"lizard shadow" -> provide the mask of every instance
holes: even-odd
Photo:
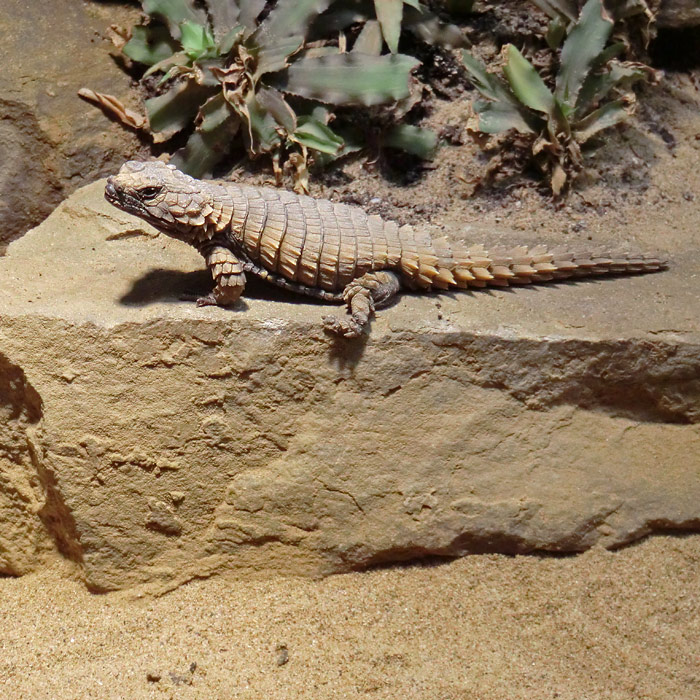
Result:
[[[186,272],[178,270],[157,268],[151,270],[133,282],[131,288],[119,298],[119,303],[125,306],[139,307],[157,303],[175,303],[191,301],[193,297],[206,296],[213,289],[213,282],[210,272],[205,269]],[[291,293],[262,281],[252,275],[247,275],[244,297],[269,301],[297,304],[328,305],[321,300]],[[240,310],[240,300],[234,310]]]
[[[133,281],[130,289],[119,298],[119,303],[125,306],[140,307],[162,302],[167,303],[178,303],[187,295],[205,295],[210,291],[212,286],[211,277],[206,270],[186,272],[175,270],[158,268],[150,270],[141,277]]]

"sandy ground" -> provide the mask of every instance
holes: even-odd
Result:
[[[192,583],[162,597],[135,599],[133,594],[90,595],[79,582],[66,579],[66,570],[52,570],[18,579],[0,579],[0,697],[6,699],[137,698],[392,698],[431,700],[502,700],[558,698],[562,700],[692,700],[700,697],[700,535],[655,537],[615,553],[600,549],[572,557],[477,555],[448,563],[392,568],[332,577],[322,581],[283,578],[261,581],[211,579]]]

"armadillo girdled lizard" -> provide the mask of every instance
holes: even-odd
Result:
[[[324,317],[324,326],[329,331],[349,337],[359,336],[375,309],[385,305],[403,289],[416,291],[520,284],[607,273],[651,272],[666,268],[666,261],[653,256],[622,254],[596,255],[572,253],[546,247],[502,249],[469,248],[433,238],[411,227],[366,214],[361,208],[296,194],[282,190],[234,183],[196,180],[159,161],[147,162],[126,162],[117,175],[109,178],[104,195],[111,204],[143,219],[167,235],[190,244],[203,255],[216,283],[212,293],[197,300],[198,305],[216,304],[224,306],[234,304],[244,290],[246,272],[254,274],[275,285],[333,303],[346,303],[350,314],[346,318]]]

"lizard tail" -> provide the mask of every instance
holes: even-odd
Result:
[[[446,241],[426,241],[415,246],[415,254],[402,257],[400,267],[410,286],[425,289],[441,289],[517,285],[607,274],[628,274],[656,272],[667,268],[668,263],[664,256],[624,252],[606,253],[572,252],[560,247],[549,249],[545,246],[484,249],[481,245],[467,248],[451,245]]]

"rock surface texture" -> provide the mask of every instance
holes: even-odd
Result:
[[[662,0],[657,19],[659,26],[666,28],[677,28],[695,26],[700,26],[700,4],[695,0]]]
[[[182,292],[205,291],[210,282],[200,256],[103,202],[103,181],[78,191],[39,227],[11,245],[0,265],[0,450],[0,572],[21,573],[39,565],[51,546],[78,563],[91,590],[111,590],[144,583],[162,587],[224,571],[321,575],[389,561],[481,551],[581,551],[594,545],[617,546],[659,529],[700,527],[700,312],[697,291],[700,251],[686,251],[668,273],[501,291],[404,298],[374,321],[370,337],[348,342],[328,338],[320,328],[326,305],[306,303],[260,285],[234,311],[177,301]],[[487,241],[487,232],[469,233],[471,239]]]
[[[128,98],[130,79],[109,56],[111,45],[103,36],[106,27],[113,23],[129,26],[139,18],[137,8],[64,0],[49,3],[20,0],[3,0],[0,4],[0,63],[7,68],[0,74],[0,161],[2,168],[0,179],[0,248],[46,217],[63,198],[80,186],[110,172],[128,156],[140,150],[138,138],[77,97],[77,91],[84,86]]]

